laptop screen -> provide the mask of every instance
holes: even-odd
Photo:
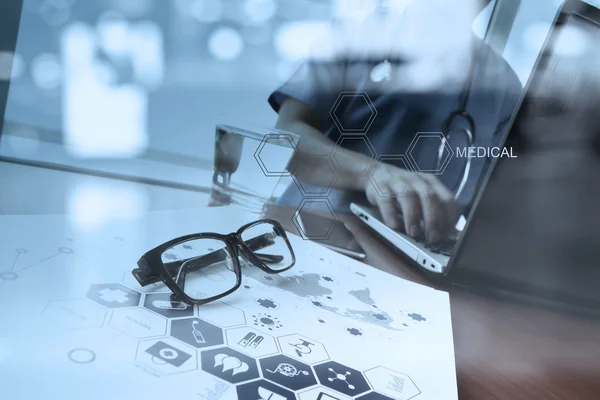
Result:
[[[13,65],[13,56],[16,44],[23,0],[2,0],[0,6],[0,136],[2,135],[6,105],[8,94],[9,86]]]
[[[575,12],[564,12],[552,30],[535,69],[505,144],[517,158],[499,158],[471,215],[463,238],[451,262],[451,274],[492,279],[507,287],[531,294],[549,296],[555,300],[600,305],[600,187],[597,183],[600,175],[600,74],[600,21],[598,10],[588,5]]]

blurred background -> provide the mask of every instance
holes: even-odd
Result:
[[[273,127],[276,115],[267,104],[267,96],[289,77],[298,62],[308,56],[313,42],[328,29],[332,20],[371,11],[385,0],[25,0],[15,55],[0,55],[0,79],[8,79],[6,65],[12,56],[13,68],[0,157],[162,180],[184,185],[208,186],[212,172],[215,124]],[[488,41],[507,59],[522,81],[526,82],[560,2],[556,0],[496,0],[491,3],[473,25],[474,32]]]

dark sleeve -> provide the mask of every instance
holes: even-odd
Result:
[[[329,112],[335,103],[344,86],[345,62],[326,62],[306,61],[301,64],[287,82],[286,82],[269,96],[268,101],[275,112],[279,112],[281,106],[286,98],[293,98],[307,105],[317,112],[324,126],[328,126],[329,116]]]

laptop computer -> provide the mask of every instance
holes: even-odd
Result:
[[[600,202],[600,185],[596,184],[600,171],[600,117],[597,108],[600,98],[600,48],[597,44],[600,37],[600,10],[582,1],[571,0],[563,4],[556,17],[500,147],[512,150],[514,158],[497,158],[492,160],[468,213],[458,225],[455,234],[444,243],[433,246],[386,227],[376,209],[352,203],[351,211],[413,262],[427,276],[439,283],[458,285],[511,294],[517,297],[580,310],[600,310],[600,213],[596,210]]]
[[[10,82],[10,77],[13,65],[13,55],[15,51],[23,3],[23,0],[2,0],[0,7],[0,141],[3,132],[4,118]]]

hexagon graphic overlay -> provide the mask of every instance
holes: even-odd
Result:
[[[293,168],[292,173],[292,178],[298,189],[304,197],[325,197],[329,195],[333,189],[333,186],[338,177],[336,168],[330,156],[313,155],[308,157],[306,162],[302,163],[296,163]],[[311,170],[315,168],[315,165],[319,165],[323,167],[320,173],[320,179],[326,183],[321,186],[316,186],[303,181],[298,177],[305,170]]]
[[[380,179],[376,169],[375,169],[370,172],[370,179],[377,193],[381,197],[389,197],[398,196],[402,194],[406,188],[406,185],[398,189],[398,187],[394,192],[388,189],[383,183],[379,181]],[[384,156],[379,156],[377,160],[383,163],[390,164],[409,171],[414,171],[412,165],[404,155],[386,155]]]
[[[413,166],[416,171],[435,174],[436,175],[442,175],[450,162],[454,156],[454,153],[447,139],[443,133],[439,132],[418,132],[415,136],[406,152],[407,158]],[[444,148],[442,161],[438,167],[432,169],[425,166],[420,166],[416,154],[413,154],[417,147],[419,141],[429,141],[435,143],[435,154],[437,159],[439,149],[443,143]]]
[[[328,199],[304,199],[292,217],[292,221],[303,239],[308,240],[327,240],[332,233],[335,226],[334,221],[338,219],[333,207],[330,203]],[[312,212],[323,218],[302,218],[303,214]]]
[[[338,130],[343,134],[349,133],[358,134],[366,134],[376,118],[378,113],[370,98],[366,92],[356,92],[346,91],[340,93],[330,112],[331,117]],[[350,120],[349,115],[353,117],[354,121]]]
[[[341,136],[338,141],[336,147],[332,153],[331,157],[335,164],[336,168],[341,168],[342,162],[339,158],[339,151],[342,149],[346,149],[360,153],[372,159],[377,158],[377,154],[375,149],[367,136]],[[364,165],[358,165],[359,175],[362,175],[369,172],[369,164],[365,163]]]
[[[270,177],[282,177],[289,176],[288,164],[296,148],[295,140],[291,134],[280,133],[276,134],[266,134],[255,152],[254,156],[265,176]],[[289,152],[283,150],[289,147]]]

